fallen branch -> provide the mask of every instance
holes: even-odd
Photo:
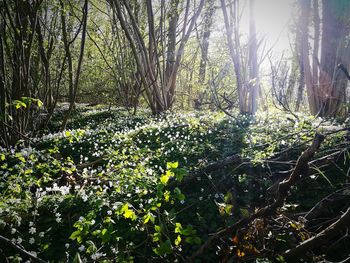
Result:
[[[283,253],[282,256],[286,259],[294,258],[298,258],[305,253],[310,250],[314,248],[318,247],[322,244],[329,242],[329,240],[338,235],[339,231],[345,228],[350,226],[350,206],[345,213],[335,222],[331,225],[319,233],[315,236],[303,242],[296,247],[292,249],[290,249]]]
[[[303,152],[298,159],[295,167],[288,179],[281,182],[278,184],[277,198],[275,202],[260,209],[255,213],[251,215],[240,220],[232,226],[217,232],[211,237],[190,257],[189,261],[194,261],[198,256],[202,254],[204,250],[208,248],[211,243],[216,240],[223,236],[232,236],[235,230],[239,229],[247,225],[257,218],[269,216],[273,215],[279,207],[283,205],[289,191],[293,185],[297,182],[301,175],[308,171],[308,163],[314,155],[319,148],[321,144],[324,139],[323,135],[316,133],[314,138],[310,147]]]
[[[338,190],[330,194],[317,203],[305,216],[305,218],[309,221],[319,217],[324,213],[328,211],[340,203],[349,203],[350,199],[350,185],[346,187]]]
[[[34,261],[34,262],[47,263],[47,262],[41,259],[29,252],[23,249],[17,245],[7,238],[1,235],[0,236],[0,240],[4,242],[12,247],[16,250],[21,254],[24,256],[28,257]]]
[[[94,161],[88,163],[84,163],[76,165],[76,168],[79,169],[84,169],[84,168],[96,166],[96,165],[101,163],[105,160],[104,156],[103,158],[100,158]]]
[[[219,160],[215,162],[212,162],[208,164],[203,167],[196,169],[192,171],[182,180],[181,185],[187,185],[198,177],[209,173],[215,171],[222,169],[225,167],[232,165],[239,165],[246,161],[240,155],[236,154],[234,154]],[[174,179],[172,182],[177,184],[178,187],[178,182]]]
[[[190,173],[191,176],[197,176],[205,173],[209,173],[223,168],[230,165],[236,164],[240,164],[244,161],[239,154],[234,154],[218,161],[214,162],[211,163],[202,168],[200,168]]]

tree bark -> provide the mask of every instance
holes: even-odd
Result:
[[[168,14],[169,20],[169,24],[167,38],[167,48],[166,55],[167,53],[166,62],[165,79],[165,83],[168,83],[171,77],[172,72],[175,64],[176,41],[177,25],[179,17],[178,4],[179,6],[179,0],[171,0],[170,4],[171,8]]]
[[[207,7],[206,11],[204,15],[203,28],[203,32],[201,42],[201,57],[199,69],[199,78],[198,80],[199,84],[203,84],[205,82],[206,70],[207,62],[208,60],[209,42],[211,32],[211,28],[213,23],[213,16],[215,12],[215,4],[214,0],[208,0],[207,3]]]
[[[73,94],[71,94],[70,103],[69,107],[66,113],[65,114],[61,127],[61,131],[65,130],[67,125],[68,120],[74,108],[79,82],[79,81],[82,65],[84,53],[86,36],[87,23],[88,9],[88,0],[85,0],[83,10],[83,15],[82,24],[83,22],[81,37],[80,51],[78,61],[78,63],[74,80],[73,87]],[[70,52],[68,43],[68,42],[65,43],[66,49],[67,54],[66,52],[67,58],[70,53]],[[61,18],[64,18],[64,14],[62,14]],[[67,41],[67,37],[66,40]]]
[[[309,33],[308,26],[309,28],[309,23],[308,19],[310,15],[311,7],[311,0],[299,0],[301,11],[301,20],[299,25],[300,35],[300,40],[299,38],[300,44],[299,49],[301,54],[299,55],[300,63],[300,70],[301,78],[300,76],[298,95],[298,100],[301,101],[303,82],[305,81],[307,92],[309,107],[311,114],[316,115],[318,111],[317,98],[318,95],[316,91],[316,87],[313,82],[312,71],[310,64],[309,53],[309,44],[308,37]]]
[[[249,93],[248,112],[252,114],[256,113],[258,105],[258,99],[257,101],[258,96],[259,84],[259,69],[257,59],[257,48],[258,50],[256,33],[255,18],[255,0],[250,0],[249,4],[250,6],[250,13],[249,46],[249,80],[250,78],[249,85]]]
[[[227,35],[227,41],[230,54],[234,67],[236,77],[236,81],[237,91],[239,99],[239,109],[241,113],[246,112],[246,99],[243,93],[243,83],[242,78],[240,58],[239,49],[239,40],[237,39],[238,35],[237,23],[233,24],[230,21],[227,10],[226,5],[226,0],[221,0],[221,5],[223,13],[225,26]],[[235,4],[234,9],[237,9],[236,5],[238,0],[234,0]],[[233,34],[235,31],[235,43],[233,40]],[[237,11],[235,11],[233,16],[237,16]],[[234,20],[237,21],[237,17],[233,17]]]
[[[337,64],[342,63],[342,58],[348,33],[348,25],[350,10],[350,2],[341,0],[339,1],[329,1],[323,0],[322,4],[323,8],[322,16],[323,20],[322,35],[321,57],[320,74],[319,78],[320,116],[328,117],[337,115],[340,109],[341,104],[345,103],[345,93],[347,82],[346,77],[337,70]]]
[[[205,0],[201,0],[191,19],[189,24],[186,28],[187,22],[187,18],[185,18],[185,19],[182,32],[182,37],[176,54],[175,63],[170,76],[169,80],[166,84],[166,88],[167,94],[166,93],[167,105],[169,107],[171,107],[174,102],[175,98],[176,81],[181,61],[184,54],[184,52],[185,46],[188,40],[196,22],[203,8]],[[185,17],[187,17],[188,16],[189,0],[186,8]]]

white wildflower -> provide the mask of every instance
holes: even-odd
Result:
[[[30,227],[29,232],[31,234],[35,234],[36,232],[36,228],[32,227]]]

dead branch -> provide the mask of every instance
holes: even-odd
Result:
[[[41,259],[29,252],[23,249],[16,244],[12,242],[7,238],[1,235],[0,236],[0,240],[9,245],[19,252],[21,254],[24,256],[29,258],[33,260],[34,262],[47,263],[47,262]]]
[[[296,247],[292,249],[290,249],[283,253],[282,256],[286,259],[294,258],[298,257],[298,258],[308,251],[314,248],[318,247],[322,244],[326,244],[331,239],[337,235],[338,235],[339,231],[345,228],[350,226],[350,206],[345,213],[335,222],[331,225],[319,233],[315,236],[303,242]]]
[[[198,168],[190,172],[188,176],[185,177],[181,183],[181,185],[187,185],[198,177],[209,173],[215,171],[219,170],[231,165],[238,165],[243,164],[246,160],[242,158],[239,154],[234,154],[219,160],[215,162],[212,162],[204,166],[205,167]],[[172,183],[177,184],[178,187],[178,182],[176,182],[175,177],[172,181]]]
[[[191,173],[192,176],[197,176],[201,174],[208,173],[218,170],[230,165],[236,164],[240,164],[244,161],[240,155],[236,154],[235,154],[222,159],[215,162],[210,163],[204,167],[196,170]]]
[[[308,163],[314,155],[319,148],[325,137],[317,132],[309,148],[302,153],[298,159],[295,167],[288,179],[283,181],[279,183],[277,198],[275,202],[260,209],[255,213],[247,217],[243,218],[233,225],[232,226],[217,232],[211,237],[190,257],[189,261],[194,261],[198,256],[202,254],[204,250],[208,248],[211,243],[219,238],[227,235],[230,236],[234,233],[234,231],[248,225],[250,223],[257,218],[270,216],[275,214],[276,210],[283,205],[289,191],[294,184],[299,180],[300,176],[308,171]]]
[[[76,166],[77,169],[83,169],[89,167],[93,167],[97,165],[102,163],[105,159],[106,158],[100,158],[96,160],[88,163],[84,163],[77,165]]]
[[[324,213],[328,211],[338,203],[349,202],[350,198],[350,185],[349,185],[344,188],[338,190],[330,194],[317,203],[305,216],[305,218],[309,221],[318,217]]]

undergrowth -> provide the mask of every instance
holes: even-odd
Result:
[[[234,119],[217,112],[168,113],[154,116],[145,111],[133,117],[122,109],[82,108],[76,111],[66,131],[58,132],[60,114],[55,115],[50,126],[51,131],[31,140],[29,144],[21,143],[9,150],[2,149],[0,153],[0,232],[12,242],[40,258],[53,262],[73,261],[78,262],[184,262],[207,240],[210,234],[233,223],[250,214],[273,198],[267,189],[276,181],[275,172],[290,169],[300,154],[308,145],[317,130],[323,133],[343,128],[335,123],[320,123],[320,120],[301,116],[297,119],[282,113],[274,113],[273,117],[263,115],[254,117],[241,115]],[[265,231],[259,222],[249,231],[251,235],[241,241],[234,237],[207,250],[199,261],[216,262],[228,255],[243,261],[269,262],[277,259],[279,254],[291,245],[306,238],[307,233],[298,222],[283,218],[285,227],[278,232]],[[293,194],[283,208],[291,212],[305,211],[341,184],[346,176],[348,157],[344,152],[344,158],[338,167],[326,170],[315,169],[314,175],[305,179],[293,189]],[[199,174],[195,172],[214,162],[237,153],[250,164],[223,167],[217,171]],[[325,155],[345,139],[345,132],[328,135],[317,156]],[[15,262],[27,259],[11,246],[1,245],[0,257]],[[261,249],[264,244],[270,246],[268,252]],[[185,179],[195,175],[192,181]],[[266,235],[267,240],[258,240]]]

